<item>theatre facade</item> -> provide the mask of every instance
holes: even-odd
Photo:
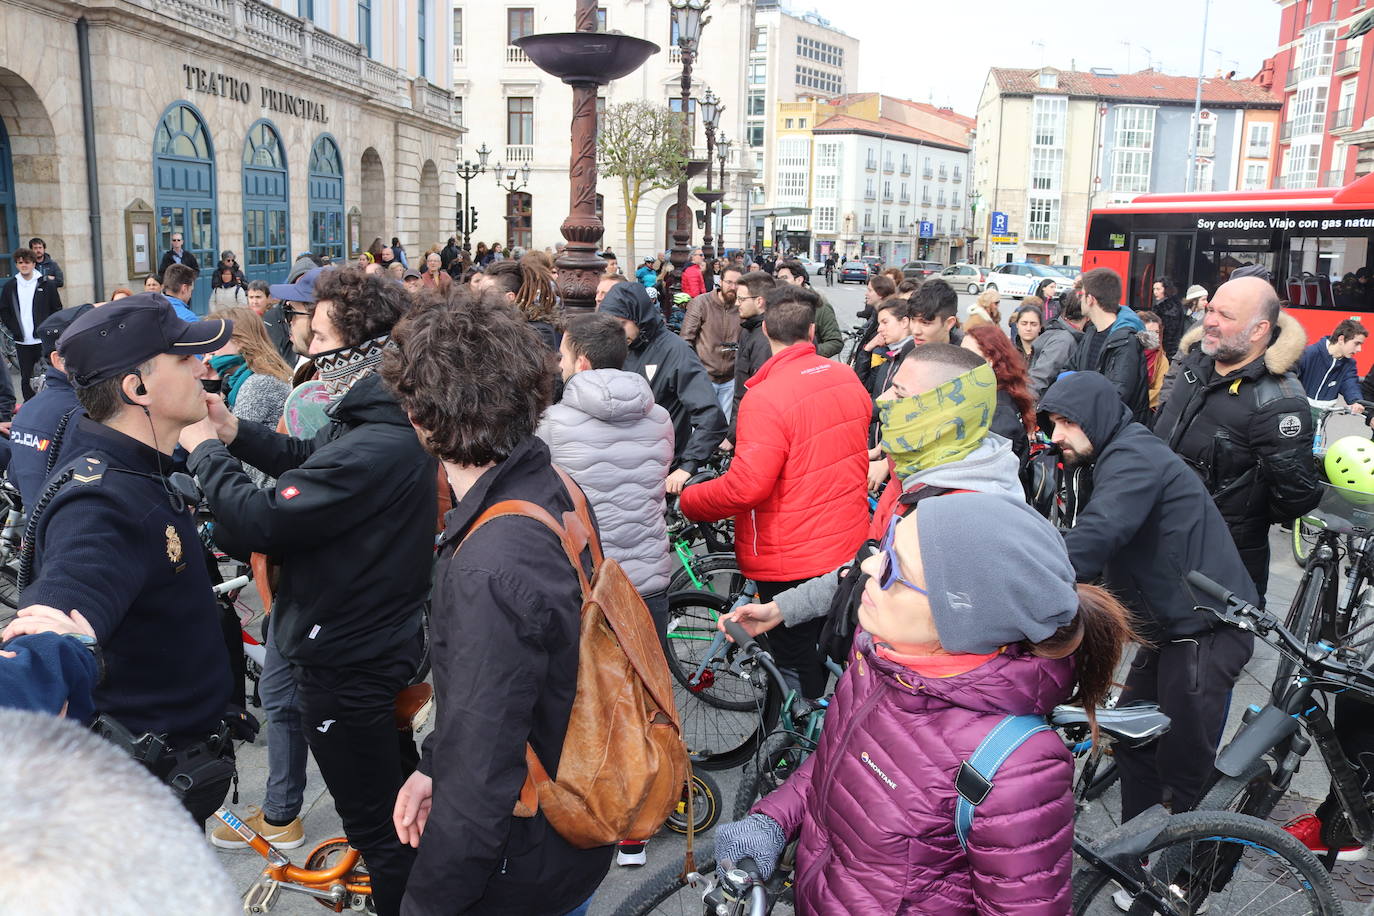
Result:
[[[42,237],[67,274],[64,302],[100,301],[116,286],[138,289],[144,276],[155,271],[173,233],[181,233],[203,268],[194,305],[201,312],[208,296],[211,270],[223,250],[233,250],[249,279],[283,281],[295,256],[307,250],[341,259],[367,247],[374,237],[399,237],[412,254],[444,241],[453,230],[456,155],[461,131],[449,91],[442,25],[449,18],[447,0],[416,0],[440,33],[418,42],[402,0],[373,0],[367,8],[340,0],[288,0],[292,13],[259,0],[139,0],[72,3],[7,0],[0,8],[0,276],[12,273],[11,252],[32,237]],[[333,20],[355,40],[345,40],[325,27]]]

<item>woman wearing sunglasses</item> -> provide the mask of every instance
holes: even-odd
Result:
[[[1075,574],[1056,530],[1024,503],[1005,496],[958,492],[918,502],[913,514],[892,521],[878,549],[861,567],[866,576],[852,656],[835,694],[818,749],[781,787],[757,803],[748,819],[716,828],[717,861],[751,857],[770,874],[789,839],[799,839],[794,877],[798,913],[1065,913],[1071,907],[1072,763],[1061,738],[1050,729],[1033,734],[1005,757],[963,838],[956,830],[956,774],[1007,716],[1047,715],[1055,705],[1071,700],[1092,708],[1104,699],[1123,646],[1132,636],[1127,610],[1100,588],[1075,584]],[[966,557],[991,551],[1013,575],[972,574]]]

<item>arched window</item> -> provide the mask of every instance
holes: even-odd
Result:
[[[249,280],[261,280],[271,283],[284,282],[290,267],[288,250],[290,242],[288,176],[284,147],[274,126],[266,120],[260,120],[250,127],[243,149],[244,251],[241,263]]]
[[[155,133],[154,144],[155,193],[158,228],[159,257],[172,249],[171,240],[174,236],[183,239],[184,249],[192,254],[201,272],[189,307],[203,313],[207,305],[212,271],[218,260],[216,177],[213,147],[202,117],[188,102],[175,102],[166,110]]]
[[[337,143],[330,134],[321,134],[313,144],[309,165],[309,197],[310,245],[315,254],[342,260],[344,248],[343,167]]]

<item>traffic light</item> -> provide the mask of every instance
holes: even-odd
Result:
[[[477,209],[474,207],[468,207],[468,234],[476,231],[478,223]]]

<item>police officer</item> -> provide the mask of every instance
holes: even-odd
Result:
[[[143,292],[77,318],[59,339],[57,348],[86,416],[77,421],[81,447],[59,466],[33,508],[26,540],[32,553],[21,562],[22,607],[3,638],[38,632],[81,633],[83,618],[102,651],[106,675],[93,694],[97,728],[116,736],[157,776],[182,791],[182,802],[199,822],[210,816],[223,801],[233,772],[231,746],[223,723],[230,697],[229,659],[193,518],[167,481],[180,430],[206,416],[198,355],[217,350],[231,339],[232,323],[224,320],[184,322],[160,295]]]
[[[11,458],[7,475],[20,491],[26,511],[36,502],[49,471],[57,465],[64,445],[72,440],[67,434],[84,413],[65,371],[65,364],[56,350],[57,340],[73,321],[91,309],[90,304],[58,311],[45,320],[36,330],[47,364],[42,390],[24,404],[11,429]]]

